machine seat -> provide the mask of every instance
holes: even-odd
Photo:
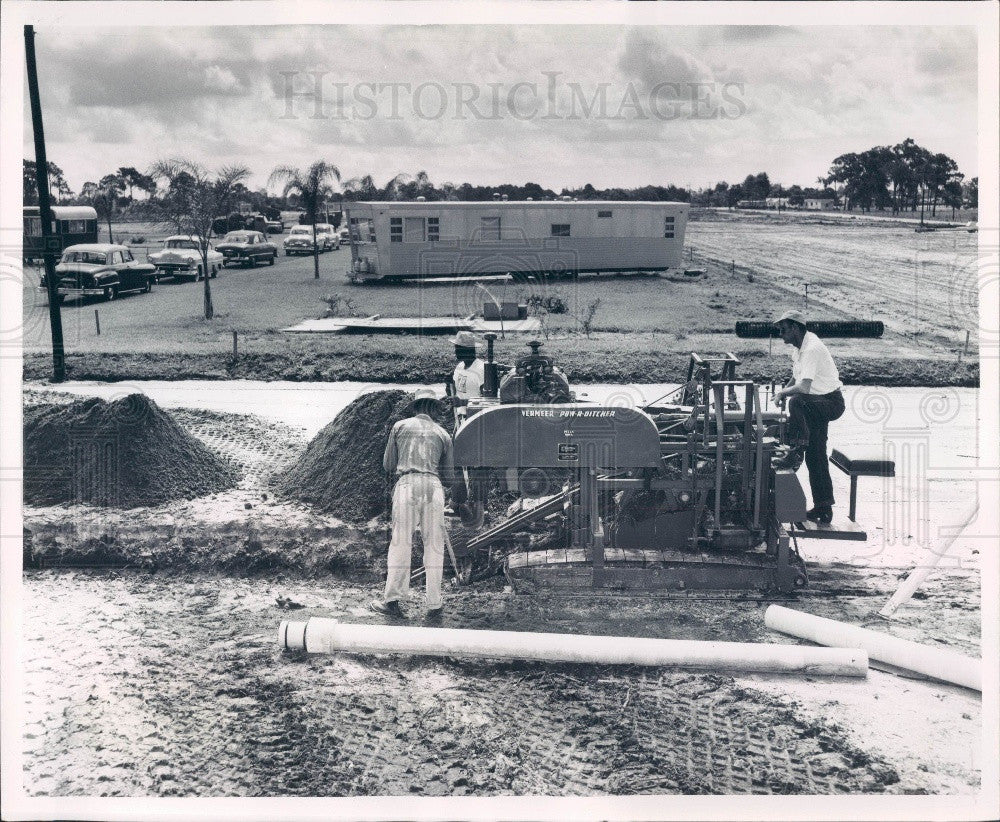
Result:
[[[841,450],[833,449],[830,458],[831,463],[849,475],[854,476],[870,476],[895,477],[895,465],[894,461],[883,459],[880,451],[871,450],[854,456],[848,456]]]
[[[894,461],[883,459],[880,451],[872,450],[864,451],[860,454],[852,457],[837,449],[833,449],[829,459],[831,463],[846,473],[850,478],[850,492],[849,517],[851,522],[855,522],[857,495],[857,481],[860,476],[895,477],[895,465]]]

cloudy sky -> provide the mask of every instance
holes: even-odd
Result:
[[[156,159],[182,155],[213,167],[240,162],[253,170],[252,187],[262,186],[276,164],[306,165],[319,158],[338,164],[345,179],[370,173],[380,185],[397,173],[426,170],[434,182],[536,182],[546,186],[674,184],[702,186],[764,170],[777,182],[811,185],[837,155],[911,137],[934,151],[952,155],[967,176],[976,176],[977,65],[975,30],[958,27],[655,27],[651,26],[315,26],[88,30],[39,27],[36,42],[49,157],[62,167],[73,190],[123,165],[145,170]],[[25,109],[25,157],[32,157],[29,113]]]

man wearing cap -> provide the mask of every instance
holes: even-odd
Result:
[[[445,532],[443,480],[450,483],[453,478],[453,447],[450,435],[430,417],[441,407],[436,394],[432,389],[420,389],[408,406],[409,417],[399,421],[393,426],[384,454],[383,467],[388,475],[397,477],[392,500],[392,535],[388,551],[386,584],[383,599],[370,602],[370,608],[378,613],[399,618],[407,617],[401,606],[409,591],[413,531],[419,527],[422,536],[428,619],[440,618],[442,610],[442,585]]]
[[[807,320],[802,312],[788,309],[775,322],[783,341],[792,347],[792,378],[774,397],[780,406],[788,405],[788,452],[774,464],[776,468],[798,469],[805,457],[814,507],[807,512],[808,519],[822,523],[831,523],[834,498],[827,456],[828,423],[840,419],[845,409],[838,370],[828,349],[814,333],[807,330]]]
[[[454,389],[454,394],[449,397],[450,402],[455,406],[468,404],[469,399],[481,396],[481,390],[485,378],[484,371],[485,361],[476,357],[476,337],[471,331],[460,331],[451,341],[455,347],[455,355],[458,362],[449,383]]]

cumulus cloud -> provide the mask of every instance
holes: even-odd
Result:
[[[237,162],[251,166],[259,186],[276,163],[303,165],[321,157],[337,163],[347,177],[370,173],[382,182],[400,171],[428,170],[433,179],[490,183],[519,178],[553,186],[590,181],[596,185],[705,184],[765,169],[776,179],[811,183],[839,153],[910,137],[955,157],[964,171],[975,175],[976,53],[974,32],[960,28],[528,26],[339,26],[322,26],[50,31],[37,39],[50,154],[76,187],[120,165],[146,166],[161,156],[188,155],[211,166]],[[25,150],[30,157],[30,130],[25,130]],[[289,77],[297,94],[288,98]],[[318,76],[321,100],[313,90]]]

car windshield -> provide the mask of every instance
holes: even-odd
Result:
[[[308,227],[296,227],[291,230],[290,235],[296,235],[311,236],[311,229]]]
[[[224,237],[224,242],[246,242],[250,236],[248,232],[230,232]]]
[[[167,248],[176,249],[191,249],[198,250],[199,248],[197,241],[187,240],[168,240],[166,246]]]
[[[93,251],[66,251],[63,255],[61,262],[66,263],[105,264],[107,255],[103,252]]]

